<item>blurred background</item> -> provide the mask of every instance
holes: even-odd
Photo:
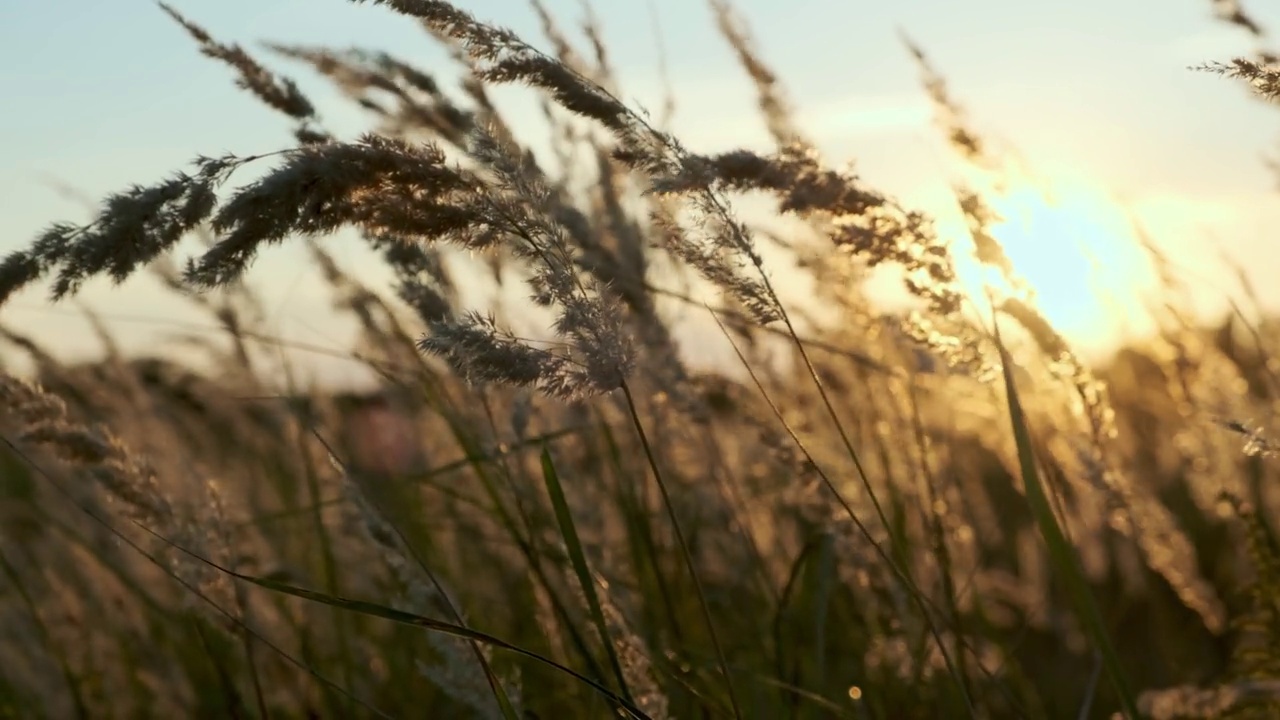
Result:
[[[1244,266],[1265,306],[1280,310],[1280,286],[1272,281],[1280,249],[1273,235],[1280,213],[1269,156],[1279,154],[1276,111],[1249,95],[1247,87],[1189,67],[1253,53],[1264,39],[1214,18],[1208,1],[1114,3],[1098,0],[1047,5],[998,0],[952,3],[903,0],[894,3],[740,0],[736,5],[793,103],[799,123],[835,166],[850,161],[867,183],[937,217],[944,234],[964,231],[950,184],[958,175],[901,32],[924,49],[979,133],[1018,160],[1027,188],[1012,187],[1002,211],[1010,221],[1001,238],[1020,271],[1037,287],[1043,312],[1085,355],[1105,355],[1122,339],[1151,329],[1143,307],[1152,283],[1144,256],[1130,238],[1137,222],[1174,261],[1205,319],[1220,318],[1240,286],[1230,262]],[[0,253],[19,249],[52,221],[85,222],[99,199],[132,183],[153,182],[202,154],[264,152],[291,144],[290,125],[234,85],[229,69],[205,57],[156,4],[142,0],[38,2],[0,2],[0,94],[7,108],[0,122]],[[695,151],[772,147],[751,84],[720,37],[706,4],[681,0],[650,0],[644,3],[598,3],[595,8],[626,100],[659,114],[673,97],[671,127]],[[355,135],[369,120],[313,72],[262,49],[263,42],[384,49],[446,79],[457,70],[419,28],[384,10],[340,1],[284,0],[176,1],[173,6],[225,42],[241,43],[269,66],[299,81],[337,133]],[[330,300],[302,246],[287,244],[264,253],[249,277],[269,302],[273,329],[284,338],[337,349],[349,346],[355,324],[329,311]],[[78,300],[94,307],[125,347],[157,348],[178,333],[201,332],[208,320],[142,275],[117,290],[95,279]],[[100,349],[75,303],[49,304],[43,286],[24,293],[0,309],[0,321],[74,358]],[[545,121],[532,91],[498,89],[497,100],[535,154],[546,149]],[[540,38],[538,18],[525,2],[479,3],[459,4],[530,38]],[[341,385],[360,381],[362,370],[356,363],[305,352],[294,359],[318,378]],[[334,237],[325,247],[357,277],[382,272],[361,244]],[[579,0],[547,0],[546,7],[571,30],[589,11]],[[680,331],[693,358],[721,358],[725,348],[697,345],[710,335],[695,328]],[[1280,9],[1264,2],[1250,10],[1261,27],[1280,26]],[[893,282],[879,296],[894,302]],[[1057,205],[1042,199],[1048,187]]]

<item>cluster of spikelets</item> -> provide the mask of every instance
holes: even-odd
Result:
[[[937,717],[1077,717],[1110,708],[1157,717],[1247,716],[1276,707],[1280,636],[1273,503],[1260,482],[1274,447],[1265,430],[1239,419],[1271,412],[1280,395],[1270,348],[1278,329],[1252,327],[1255,348],[1239,348],[1232,324],[1215,339],[1194,326],[1170,271],[1160,342],[1097,370],[1083,362],[1038,310],[1034,292],[1002,250],[993,205],[1013,175],[968,119],[920,48],[908,41],[947,143],[971,173],[954,191],[974,257],[1001,278],[979,299],[960,292],[954,253],[929,218],[826,163],[795,122],[779,85],[725,1],[710,0],[718,26],[752,80],[774,151],[691,152],[658,121],[622,103],[595,18],[585,25],[593,56],[585,59],[535,0],[551,54],[442,0],[384,0],[450,48],[463,71],[461,103],[433,77],[388,54],[275,45],[270,50],[311,67],[376,118],[377,129],[350,141],[336,137],[298,86],[164,5],[207,55],[232,67],[241,86],[294,123],[295,147],[263,155],[199,158],[188,172],[110,196],[89,225],[57,224],[0,263],[0,302],[41,281],[61,300],[101,275],[121,282],[145,270],[216,318],[232,348],[209,347],[224,375],[212,381],[171,365],[128,362],[102,329],[109,360],[92,368],[68,367],[16,330],[2,336],[36,361],[40,385],[0,376],[5,447],[0,473],[1,657],[41,656],[29,669],[0,670],[0,709],[28,716],[316,715],[390,717],[436,709],[485,717]],[[359,360],[379,376],[384,400],[358,411],[318,392],[272,386],[265,368],[280,347],[246,278],[259,251],[302,236],[336,301],[363,329]],[[458,258],[479,258],[500,284],[516,276],[550,326],[535,340],[511,329],[519,319],[460,307]],[[742,363],[744,379],[690,370],[674,339],[673,307],[709,310]],[[525,148],[486,92],[508,83],[534,87],[568,115],[548,110],[557,170]],[[761,244],[772,241],[840,314],[832,326],[779,296]],[[394,300],[363,284],[314,239],[353,230],[392,272]],[[915,305],[905,317],[879,314],[860,293],[865,271],[895,265]],[[739,218],[735,198],[762,192],[796,228],[785,242]],[[1265,100],[1278,96],[1273,56],[1206,67],[1244,80]],[[1261,28],[1234,3],[1214,3],[1221,17],[1261,38]],[[189,234],[205,236],[206,249],[178,268],[171,255]],[[660,276],[700,283],[719,303],[656,281]],[[264,166],[256,180],[234,185],[247,165]],[[117,618],[98,629],[87,615]]]

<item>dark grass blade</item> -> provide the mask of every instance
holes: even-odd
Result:
[[[1101,656],[1102,662],[1125,713],[1133,720],[1139,719],[1136,700],[1126,680],[1117,654],[1074,552],[1056,518],[1039,475],[1031,439],[1011,369],[1012,361],[1001,340],[997,324],[995,332],[995,340],[1001,355],[1001,364],[1008,403],[1008,407],[1027,499],[1036,522],[1046,543],[1054,568],[1066,585],[1077,613]]]
[[[578,534],[556,469],[548,448],[544,448],[541,454],[541,464],[545,483],[570,559],[587,602],[601,641],[606,650],[612,671],[624,696],[629,700],[633,700],[623,672],[621,663],[610,635],[597,592],[588,567],[583,547]]]
[[[376,617],[477,642],[514,653],[529,658],[565,673],[586,684],[639,720],[652,720],[631,702],[617,695],[598,682],[549,658],[482,632],[454,624],[433,619],[370,602],[341,597],[294,586],[274,580],[242,574],[222,568],[220,569],[235,578],[266,589],[372,617]]]

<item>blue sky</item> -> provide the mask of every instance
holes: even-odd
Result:
[[[1280,310],[1280,288],[1270,281],[1280,257],[1268,230],[1280,219],[1280,206],[1260,156],[1277,146],[1280,113],[1253,100],[1233,82],[1186,67],[1252,51],[1251,37],[1211,19],[1208,0],[1042,3],[1007,0],[861,2],[737,0],[764,56],[782,79],[802,123],[834,163],[853,160],[867,182],[927,208],[945,207],[950,168],[937,141],[916,71],[897,38],[904,29],[930,54],[979,129],[1009,142],[1041,171],[1090,196],[1119,192],[1145,211],[1165,248],[1215,282],[1204,243],[1211,237],[1254,269],[1268,299]],[[151,2],[144,0],[0,0],[0,94],[7,108],[0,118],[0,252],[21,248],[51,220],[83,220],[85,209],[50,187],[48,180],[68,183],[94,199],[133,182],[152,182],[201,153],[269,151],[289,142],[287,123],[235,87],[228,69],[200,55],[188,37]],[[430,70],[448,71],[444,56],[414,24],[379,6],[334,0],[176,0],[171,4],[222,40],[254,48],[260,40],[387,49]],[[715,31],[710,12],[702,0],[654,0],[678,104],[675,128],[697,150],[715,150],[766,142],[748,81]],[[626,98],[657,110],[662,90],[649,4],[595,0]],[[310,342],[342,344],[317,308],[328,301],[298,268],[297,252],[284,249],[266,254],[252,272],[271,286],[283,334]],[[0,322],[72,351],[94,348],[70,304],[51,310],[37,291],[0,310]],[[107,316],[199,317],[141,281],[119,289],[94,284],[86,296]],[[300,80],[333,123],[352,133],[359,128],[356,116],[306,70],[257,51],[260,59]],[[540,43],[534,15],[523,0],[469,1],[458,4]],[[546,0],[570,30],[581,16],[579,0]],[[117,326],[125,343],[150,337],[146,323],[122,322]],[[1280,29],[1280,12],[1260,1],[1251,10],[1264,25]],[[1076,334],[1087,334],[1097,314],[1076,315]]]

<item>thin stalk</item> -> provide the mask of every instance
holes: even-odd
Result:
[[[738,345],[730,338],[719,318],[715,317],[716,322],[729,340],[741,362],[764,399],[789,436],[812,466],[825,486],[852,521],[859,532],[902,583],[919,608],[927,626],[938,647],[950,674],[962,694],[971,717],[979,716],[965,685],[958,676],[958,672],[930,613],[931,608],[941,613],[919,589],[907,572],[872,535],[864,522],[857,516],[852,507],[835,486],[834,482],[813,456],[804,442],[787,422],[781,410],[765,390],[764,386],[755,371],[750,366]],[[957,641],[963,643],[963,638],[957,635]],[[886,518],[885,525],[887,531],[890,527]]]
[[[637,405],[628,383],[624,380],[620,386],[625,396],[629,413],[643,447],[648,462],[652,470],[666,510],[673,527],[674,534],[680,547],[682,556],[693,581],[700,608],[716,653],[718,662],[725,681],[735,718],[740,720],[744,717],[740,708],[728,666],[727,659],[713,621],[709,605],[683,531],[679,522],[664,478],[637,411]]]
[[[362,500],[370,505],[400,541],[403,550],[419,567],[430,582],[446,608],[460,627],[468,627],[460,610],[446,591],[442,583],[426,561],[414,548],[404,533],[375,497],[366,491],[349,473],[345,465],[339,461],[333,448],[313,427],[310,432],[321,444],[346,477],[346,481],[355,485],[362,496]],[[484,674],[500,710],[508,720],[514,720],[516,714],[513,706],[497,675],[477,642],[470,640],[469,645]]]
[[[305,672],[317,681],[350,698],[375,716],[392,720],[390,716],[292,655],[255,630],[234,614],[221,606],[193,583],[185,579],[164,562],[122,532],[101,514],[81,501],[68,487],[57,479],[7,437],[0,435],[0,443],[31,468],[68,503],[104,529],[125,546],[143,558],[166,576],[202,602],[240,631],[253,635],[256,639],[286,662]],[[171,547],[178,547],[171,540],[136,520],[131,520],[133,525]],[[183,553],[205,564],[235,575],[228,570],[212,563],[207,559],[183,549]]]

